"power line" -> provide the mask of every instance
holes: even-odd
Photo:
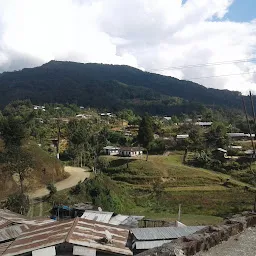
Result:
[[[217,75],[211,76],[201,77],[189,78],[185,78],[185,80],[190,80],[201,79],[212,78],[223,77],[236,76],[245,74],[249,74],[256,73],[256,71],[252,71],[250,72],[239,73],[233,74],[229,74]]]
[[[248,62],[256,61],[256,58],[251,58],[249,59],[245,59],[235,60],[229,61],[215,62],[200,64],[189,65],[181,66],[173,66],[160,69],[150,69],[153,71],[161,71],[168,70],[179,69],[192,68],[208,66],[224,65],[229,64],[243,63]]]

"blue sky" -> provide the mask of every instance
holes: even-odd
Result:
[[[234,0],[234,3],[230,6],[229,11],[225,16],[224,20],[225,19],[228,19],[232,21],[241,22],[248,22],[254,19],[256,19],[256,0]]]

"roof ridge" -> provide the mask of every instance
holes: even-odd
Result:
[[[70,236],[71,236],[79,220],[79,217],[76,217],[75,220],[74,220],[72,225],[64,241],[69,243]]]

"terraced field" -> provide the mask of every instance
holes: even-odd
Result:
[[[178,205],[182,204],[183,220],[189,224],[204,224],[215,223],[230,214],[245,210],[249,210],[252,208],[253,196],[253,187],[247,191],[243,188],[249,184],[247,184],[236,180],[227,175],[203,169],[182,165],[182,153],[176,152],[169,156],[150,156],[147,162],[144,157],[140,158],[134,158],[104,157],[108,163],[108,167],[105,172],[109,176],[119,184],[121,188],[129,191],[129,194],[135,202],[136,206],[133,210],[134,214],[142,214],[151,217],[162,219],[168,219],[172,220],[176,216],[178,209]],[[228,186],[224,186],[224,182],[228,180]],[[193,218],[189,216],[198,216]]]

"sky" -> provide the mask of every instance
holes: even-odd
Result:
[[[245,94],[250,90],[256,93],[256,0],[95,0],[0,0],[0,72],[18,70],[23,68],[39,66],[51,60],[66,60],[86,63],[90,62],[129,65],[142,70],[194,81],[207,87],[240,91]]]

